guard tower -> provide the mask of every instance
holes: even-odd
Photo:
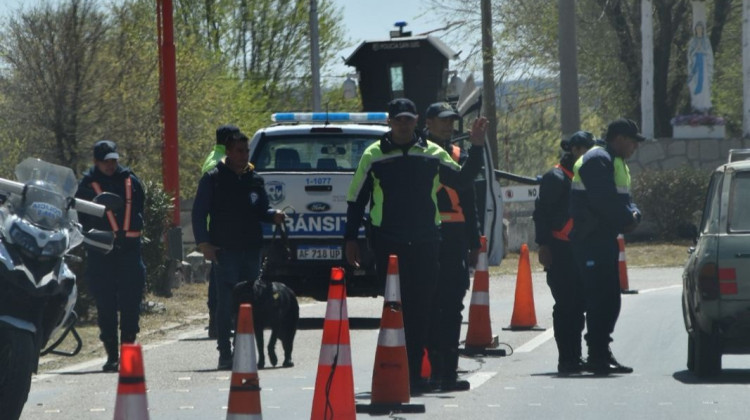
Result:
[[[404,32],[405,22],[398,22],[394,25],[399,29],[390,32],[390,39],[377,41],[365,41],[345,60],[345,64],[356,68],[359,76],[359,86],[362,99],[363,111],[383,111],[390,100],[400,97],[407,97],[415,103],[420,114],[419,127],[424,125],[424,112],[431,103],[447,99],[446,90],[448,85],[449,69],[449,60],[457,58],[458,54],[439,39],[430,35],[422,36],[412,36],[411,32]]]

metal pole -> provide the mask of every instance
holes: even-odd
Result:
[[[496,101],[494,75],[493,47],[492,30],[491,0],[481,0],[481,7],[482,45],[483,69],[483,102],[482,107],[484,114],[488,121],[487,138],[491,151],[490,155],[493,162],[494,167],[497,167],[498,161],[498,152],[497,137],[498,125],[496,109]]]
[[[558,27],[559,41],[560,83],[560,103],[561,129],[563,138],[567,138],[580,129],[579,93],[578,91],[577,68],[576,18],[575,11],[575,0],[558,0],[559,16]]]
[[[750,0],[743,0],[742,19],[743,28],[742,33],[742,42],[743,82],[743,137],[750,137]]]
[[[320,74],[320,63],[319,40],[317,1],[315,0],[310,0],[310,35],[311,57],[312,99],[312,107],[315,112],[321,111],[321,97]]]
[[[641,129],[644,136],[650,139],[654,138],[654,96],[653,81],[654,77],[653,20],[653,11],[652,0],[641,0],[641,7],[642,57],[641,111],[642,116]]]
[[[163,136],[162,162],[164,189],[174,197],[172,222],[175,227],[180,225],[178,144],[177,131],[177,100],[175,51],[173,31],[173,17],[172,0],[157,0],[157,22],[159,26],[160,40],[159,50],[160,54],[160,68],[161,74],[160,93],[162,106]]]

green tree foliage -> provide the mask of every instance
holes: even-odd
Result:
[[[710,176],[709,172],[685,166],[670,170],[648,171],[642,172],[633,178],[633,200],[641,209],[645,223],[653,223],[656,239],[670,240],[685,236],[687,226],[698,223],[696,217],[702,209],[705,198],[706,190]]]

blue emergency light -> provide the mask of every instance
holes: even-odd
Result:
[[[388,115],[386,112],[283,112],[281,113],[275,113],[271,115],[272,121],[281,123],[286,122],[329,122],[327,123],[341,122],[386,123]]]

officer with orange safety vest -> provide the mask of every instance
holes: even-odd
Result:
[[[573,255],[569,234],[573,226],[573,221],[569,214],[569,201],[574,163],[596,143],[591,132],[579,131],[560,143],[563,154],[559,163],[542,177],[533,215],[536,233],[535,241],[539,246],[538,257],[547,274],[547,283],[551,290],[555,303],[553,307],[553,317],[554,335],[558,350],[558,373],[564,375],[581,372],[584,366],[581,356],[581,337],[585,322],[585,306],[583,282]]]
[[[467,390],[470,386],[468,381],[458,379],[459,342],[462,319],[463,299],[470,283],[469,274],[469,266],[476,263],[480,246],[480,238],[473,187],[457,190],[442,184],[437,191],[437,204],[441,220],[440,230],[441,236],[439,255],[440,270],[436,290],[435,302],[427,347],[432,369],[432,385],[444,391]],[[438,102],[429,106],[425,113],[426,123],[425,138],[439,145],[448,152],[454,161],[463,164],[468,157],[468,153],[452,142],[455,121],[460,117],[448,102]]]
[[[76,197],[88,200],[103,192],[113,193],[121,197],[124,203],[123,207],[117,211],[109,210],[104,218],[90,217],[79,212],[79,220],[85,230],[94,229],[115,232],[115,240],[114,249],[106,255],[94,252],[88,253],[85,276],[88,286],[96,301],[98,326],[100,330],[100,338],[103,343],[108,357],[102,371],[109,372],[117,372],[119,367],[118,342],[118,311],[120,328],[120,343],[134,343],[139,329],[139,313],[145,285],[145,267],[141,255],[141,231],[143,227],[144,190],[140,181],[131,170],[118,164],[119,155],[115,143],[108,140],[102,140],[95,143],[94,150],[94,166],[85,172],[79,184]]]

